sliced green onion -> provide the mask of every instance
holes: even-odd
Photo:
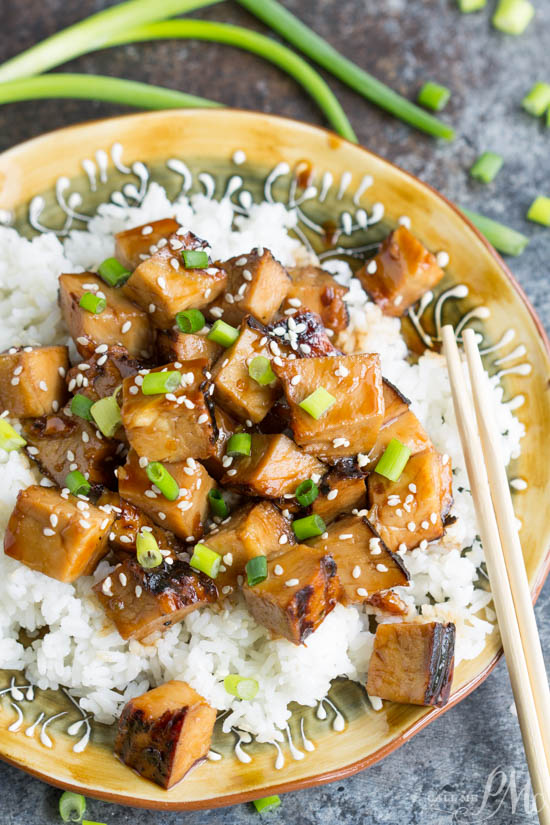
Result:
[[[252,801],[258,813],[267,813],[278,808],[281,804],[281,798],[277,795],[267,797]]]
[[[122,422],[121,412],[115,396],[113,395],[99,400],[93,404],[90,410],[92,417],[102,434],[108,438],[113,437]]]
[[[141,388],[143,395],[154,395],[174,392],[181,384],[182,375],[178,370],[166,371],[152,372],[143,376],[143,382]]]
[[[15,451],[25,446],[27,442],[4,418],[0,418],[0,448],[8,452]]]
[[[217,343],[226,348],[232,345],[236,341],[239,336],[239,330],[233,327],[222,320],[218,318],[213,325],[210,332],[207,336],[208,339]]]
[[[230,456],[251,456],[251,433],[237,433],[232,435],[228,441],[226,450],[226,454]]]
[[[453,129],[404,98],[359,67],[341,54],[279,3],[275,0],[238,0],[238,2],[297,48],[367,99],[405,122],[434,136],[451,140],[455,137]]]
[[[157,541],[151,532],[140,531],[137,535],[136,540],[136,555],[138,563],[145,569],[151,569],[157,567],[163,563],[163,556],[159,548]]]
[[[263,554],[250,559],[245,566],[247,577],[248,585],[253,586],[265,580],[268,574],[267,563],[267,558]]]
[[[71,413],[87,420],[91,420],[91,408],[94,404],[93,400],[82,394],[78,393],[71,400],[70,407]]]
[[[292,527],[296,537],[300,541],[321,535],[327,529],[324,521],[317,513],[303,518],[297,519],[292,522]]]
[[[480,10],[486,6],[486,0],[458,0],[459,9],[463,13],[469,13],[474,12]]]
[[[69,489],[70,493],[76,496],[82,495],[87,496],[91,489],[91,485],[85,477],[80,471],[75,470],[68,473],[65,479],[65,486]]]
[[[309,506],[318,497],[319,491],[318,487],[314,481],[309,479],[302,482],[296,489],[295,496],[301,506]]]
[[[183,250],[181,254],[184,262],[185,268],[188,269],[198,268],[203,269],[207,267],[209,262],[208,255],[204,250]]]
[[[205,323],[205,319],[203,313],[197,309],[190,309],[176,313],[176,322],[180,330],[185,333],[196,333],[204,327]]]
[[[461,210],[466,217],[471,221],[497,250],[504,254],[516,256],[522,253],[530,240],[524,235],[509,227],[491,219],[485,216],[462,207]]]
[[[501,32],[513,35],[519,35],[523,33],[534,15],[535,10],[532,4],[527,0],[500,0],[492,19],[493,26]]]
[[[503,161],[502,156],[492,152],[483,152],[477,159],[470,170],[470,176],[483,183],[490,183],[496,176],[502,167]]]
[[[167,500],[173,501],[177,499],[179,495],[179,485],[174,477],[169,473],[161,462],[150,462],[146,468],[146,473],[149,479],[160,491]]]
[[[527,213],[527,218],[532,221],[546,226],[550,226],[550,197],[538,196],[531,205]]]
[[[224,689],[230,694],[242,700],[250,700],[254,699],[258,692],[259,688],[259,684],[257,680],[253,678],[239,676],[238,674],[230,674],[224,678]]]
[[[336,398],[329,393],[324,387],[318,387],[315,391],[305,398],[299,405],[301,408],[315,419],[318,420],[327,410],[331,408],[336,401]]]
[[[537,117],[543,115],[546,110],[550,108],[550,84],[545,82],[539,82],[534,84],[529,93],[523,98],[522,103],[523,108],[530,114]]]
[[[82,821],[81,825],[105,825],[105,823],[100,823],[86,820],[82,820]]]
[[[429,81],[424,84],[420,90],[417,99],[419,104],[435,111],[441,111],[446,105],[451,96],[451,92],[448,88],[433,81]]]
[[[112,257],[104,260],[98,267],[98,273],[103,280],[111,287],[120,287],[127,281],[131,274],[116,258]]]
[[[86,810],[86,800],[83,795],[68,791],[64,791],[59,800],[59,812],[61,817],[64,822],[80,822]]]
[[[248,368],[248,372],[250,377],[257,382],[260,386],[264,386],[274,381],[276,377],[272,370],[270,360],[264,356],[256,356],[251,361]]]
[[[208,499],[212,513],[219,518],[225,518],[229,513],[229,509],[220,489],[211,489],[208,494]]]
[[[394,438],[390,440],[384,452],[378,462],[374,471],[393,482],[398,481],[411,455],[411,450],[400,442],[399,440]]]
[[[195,545],[193,555],[189,563],[194,568],[204,573],[214,580],[218,574],[221,564],[222,556],[204,544],[200,543]]]
[[[107,304],[106,299],[98,296],[91,292],[86,292],[80,297],[79,306],[84,310],[94,314],[101,314],[106,308]]]

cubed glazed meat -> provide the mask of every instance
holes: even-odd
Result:
[[[127,558],[104,579],[94,586],[94,591],[109,619],[113,622],[123,639],[144,639],[156,632],[162,632],[184,619],[186,615],[202,606],[215,602],[217,598],[217,587],[213,580],[204,574],[195,570],[186,562],[176,558],[165,556],[161,564],[154,568],[144,569],[134,556]]]
[[[428,290],[433,288],[443,277],[444,273],[437,263],[436,259],[405,226],[399,226],[383,242],[376,256],[365,264],[356,274],[366,291],[379,306],[386,315],[401,316]]]
[[[125,295],[149,313],[149,317],[157,328],[164,329],[172,326],[177,312],[190,308],[200,308],[206,306],[224,290],[226,282],[226,273],[218,267],[210,265],[205,268],[186,268],[182,254],[183,250],[196,249],[198,240],[186,241],[184,237],[176,233],[168,239],[167,243],[150,257],[139,264],[122,288]]]
[[[167,789],[179,782],[196,763],[207,756],[216,718],[216,711],[184,681],[170,681],[127,702],[120,716],[114,750],[121,760],[143,777]]]
[[[266,498],[278,499],[287,494],[293,495],[299,483],[315,474],[321,477],[327,469],[324,465],[298,448],[291,439],[282,434],[274,435],[251,434],[251,455],[234,458],[221,480],[222,485],[233,487],[245,493]]]
[[[290,409],[292,431],[297,444],[306,452],[328,460],[369,452],[376,442],[384,414],[383,389],[379,355],[375,354],[360,354],[347,356],[304,358],[273,363],[273,370],[281,380]],[[317,419],[300,407],[301,403],[319,388],[323,388],[334,397],[336,402]]]
[[[384,414],[384,419],[383,423],[387,424],[407,411],[410,405],[410,400],[401,393],[398,388],[385,378],[383,378]]]
[[[319,494],[311,506],[312,513],[318,514],[327,523],[331,522],[339,515],[346,512],[350,512],[354,509],[363,509],[366,505],[366,489],[365,480],[362,475],[347,475],[334,470],[326,474],[319,484]]]
[[[156,350],[159,363],[164,364],[176,361],[183,361],[199,359],[205,359],[209,367],[215,362],[224,349],[205,335],[186,333],[173,329],[166,331],[159,331],[156,340]]]
[[[286,347],[298,357],[303,358],[310,358],[328,355],[342,354],[333,344],[325,328],[319,315],[306,309],[297,311],[291,316],[285,316],[274,322],[269,326],[268,331],[281,348]],[[273,355],[278,356],[278,352],[271,347]]]
[[[401,622],[380,624],[376,632],[373,651],[369,665],[366,689],[369,695],[396,702],[441,707],[447,703],[451,689],[454,666],[455,624],[449,623],[410,623]]]
[[[112,488],[115,481],[114,474],[121,445],[117,441],[104,437],[94,424],[76,415],[69,415],[70,410],[66,409],[59,413],[25,421],[23,425],[24,436],[27,441],[27,453],[36,462],[43,473],[61,487],[65,486],[66,475],[73,470],[79,470],[93,484],[103,484]]]
[[[42,416],[57,411],[65,402],[67,394],[64,378],[69,365],[68,351],[66,346],[47,346],[43,347],[12,348],[7,352],[0,354],[0,411],[8,410],[11,415],[18,418],[29,418]]]
[[[138,455],[134,450],[130,450],[125,464],[117,470],[120,495],[142,510],[157,524],[173,532],[180,538],[185,539],[191,537],[199,538],[204,530],[204,525],[208,512],[208,492],[216,485],[202,465],[192,459],[182,462],[166,464],[165,468],[180,486],[180,496],[172,502],[155,490],[146,473],[145,466],[141,467]]]
[[[116,346],[105,349],[100,345],[100,352],[96,352],[88,359],[74,366],[66,375],[66,380],[70,392],[81,392],[95,401],[113,394],[125,378],[136,374],[142,366],[141,362],[131,358],[125,348]]]
[[[395,591],[390,590],[375,592],[368,598],[367,603],[373,610],[376,616],[380,617],[395,616],[406,616],[409,611],[408,605],[404,601]]]
[[[108,551],[107,537],[114,518],[89,502],[64,493],[57,489],[34,485],[19,492],[15,507],[10,517],[4,540],[4,550],[7,555],[16,559],[32,569],[63,582],[74,582],[79,576],[91,574],[99,561]]]
[[[408,461],[398,481],[393,482],[375,472],[368,477],[369,519],[387,546],[393,551],[400,549],[412,549],[423,543],[441,538],[444,533],[444,520],[452,504],[452,480],[451,463],[448,456],[442,456],[434,450],[430,449],[412,456]]]
[[[115,234],[115,257],[125,268],[131,272],[145,259],[155,253],[159,240],[167,238],[178,230],[179,226],[178,222],[170,217],[145,224]]]
[[[432,447],[432,443],[428,435],[420,423],[415,414],[408,410],[387,424],[383,424],[380,430],[375,444],[368,455],[369,463],[362,468],[369,470],[374,468],[392,439],[396,439],[409,449],[412,455],[428,450]]]
[[[164,371],[179,371],[182,377],[179,387],[169,392],[151,395],[142,393],[143,375],[131,376],[123,382],[121,417],[128,441],[140,456],[145,456],[151,461],[165,461],[176,462],[191,458],[207,458],[215,453],[216,436],[214,423],[207,400],[208,380],[203,376],[208,364],[203,358],[193,361],[172,363],[149,371],[154,374]]]
[[[203,460],[204,465],[212,477],[218,480],[225,474],[225,468],[223,462],[226,452],[227,443],[232,434],[237,430],[238,426],[234,419],[218,406],[214,406],[213,417],[213,421],[215,440],[213,451],[209,457]]]
[[[318,267],[309,265],[288,270],[291,282],[287,295],[282,308],[283,312],[295,309],[307,309],[319,315],[325,327],[336,333],[348,327],[349,315],[345,299],[348,288],[340,285],[331,274]]]
[[[250,420],[254,423],[259,423],[264,418],[275,401],[282,391],[280,382],[275,378],[270,384],[262,385],[249,375],[249,364],[255,357],[273,358],[265,331],[249,316],[242,321],[238,340],[219,358],[212,371],[216,401],[232,415],[243,421]]]
[[[152,353],[153,335],[147,314],[127,298],[121,290],[110,287],[96,275],[88,272],[77,274],[62,274],[59,279],[59,301],[65,322],[80,354],[85,358],[90,357],[99,345],[124,347],[132,358],[146,358]],[[100,297],[104,297],[107,303],[106,309],[99,313],[90,312],[80,306],[80,301],[83,295],[89,292]]]
[[[134,505],[122,498],[118,494],[104,488],[94,502],[99,509],[114,516],[114,520],[109,533],[109,543],[111,547],[120,552],[132,554],[136,552],[136,539],[139,532],[144,528],[153,534],[161,551],[166,551],[175,554],[187,548],[172,532],[157,525],[142,511]]]
[[[231,325],[238,326],[248,313],[264,324],[269,323],[274,317],[287,293],[290,283],[287,272],[278,261],[276,261],[269,250],[260,250],[256,249],[246,255],[241,255],[224,262],[222,266],[227,276],[227,282],[222,294],[208,308],[212,318],[221,318]]]
[[[319,550],[302,545],[297,545],[284,554],[268,561],[268,577],[258,584],[251,586],[245,581],[243,591],[248,608],[255,619],[277,636],[283,636],[295,644],[301,644],[316,629],[335,606],[339,590],[339,582],[336,565],[332,557]]]
[[[332,556],[337,566],[340,588],[339,598],[344,604],[365,603],[373,593],[397,586],[407,585],[409,576],[400,558],[389,551],[365,517],[351,515],[335,521],[327,527],[326,538],[321,537],[311,540],[311,545],[319,550]]]
[[[240,577],[246,578],[245,567],[247,562],[255,556],[262,555],[272,558],[285,552],[296,541],[289,521],[273,503],[265,501],[257,504],[248,504],[236,511],[216,529],[203,538],[203,543],[222,556],[223,567],[216,578],[216,584],[221,595],[225,596],[231,593],[237,587]]]

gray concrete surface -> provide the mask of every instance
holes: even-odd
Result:
[[[335,81],[331,81],[364,144],[426,180],[455,201],[503,220],[532,237],[524,255],[509,262],[544,322],[550,328],[549,230],[525,222],[525,211],[536,193],[550,194],[549,129],[520,110],[520,100],[535,80],[549,79],[550,1],[534,0],[538,16],[522,38],[505,37],[491,29],[488,16],[496,0],[488,0],[486,11],[465,17],[457,12],[455,0],[284,0],[287,6],[354,60],[412,99],[423,82],[432,78],[452,88],[453,95],[444,116],[456,126],[459,137],[451,145],[439,144],[383,114]],[[522,793],[528,779],[516,717],[510,711],[512,699],[504,663],[471,696],[382,763],[346,781],[285,796],[279,812],[264,820],[305,825],[420,825],[441,825],[487,821],[507,825],[530,825],[538,820]],[[66,66],[67,70],[111,74],[157,83],[214,98],[230,105],[284,114],[314,122],[322,122],[316,109],[291,79],[254,57],[225,47],[188,42],[133,46],[84,57]],[[41,38],[111,3],[102,0],[40,0],[1,0],[0,60],[6,59]],[[56,127],[125,111],[125,107],[78,101],[40,102],[0,107],[0,150]],[[59,822],[57,811],[58,792],[12,768],[0,764],[0,822],[4,825],[48,825]],[[88,807],[88,819],[115,825],[245,825],[261,821],[251,805],[206,812],[167,814],[127,809],[91,800]],[[486,187],[471,181],[466,172],[479,152],[490,149],[505,156],[505,166],[495,182]],[[235,22],[262,30],[262,26],[230,1],[200,13],[203,18]],[[550,650],[550,586],[546,585],[536,607],[546,656]]]

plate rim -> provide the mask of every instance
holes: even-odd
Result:
[[[486,238],[454,203],[433,186],[412,173],[363,145],[353,143],[325,127],[289,117],[253,110],[225,107],[218,110],[208,110],[208,117],[238,116],[248,119],[260,118],[309,132],[324,134],[333,145],[348,145],[409,178],[437,199],[441,200],[480,241],[510,284],[527,310],[544,350],[547,366],[550,371],[550,339],[543,324],[525,291],[504,260]],[[343,767],[287,782],[276,782],[262,787],[261,793],[265,795],[282,794],[326,784],[350,777],[375,764],[396,750],[435,719],[452,708],[474,691],[492,672],[503,655],[501,646],[494,657],[481,671],[454,694],[446,706],[433,709],[414,722],[394,739],[367,756]],[[85,792],[87,796],[125,806],[153,810],[179,811],[184,810],[204,810],[241,804],[258,798],[258,791],[246,791],[200,800],[183,802],[130,797],[101,789],[97,790],[57,779],[18,761],[0,752],[1,760],[50,785],[66,790]],[[0,152],[0,163],[8,162],[43,141],[81,130],[136,120],[163,118],[169,113],[180,118],[204,116],[206,110],[198,108],[183,109],[166,109],[117,115],[80,122],[43,133]],[[539,572],[530,591],[534,605],[550,572],[550,545],[540,563]]]

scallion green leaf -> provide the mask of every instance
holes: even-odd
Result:
[[[532,203],[527,213],[527,219],[545,226],[550,226],[550,197],[542,196],[538,196]]]
[[[189,563],[192,567],[204,573],[211,578],[215,579],[219,571],[222,559],[221,555],[202,543],[195,545],[193,555]]]
[[[250,700],[254,699],[258,692],[259,688],[259,684],[257,680],[253,678],[241,676],[237,674],[230,674],[224,678],[224,689],[230,694],[242,700]]]
[[[151,532],[139,531],[136,537],[136,558],[141,567],[145,569],[151,569],[160,566],[163,561],[163,556],[159,548],[157,541]]]
[[[433,81],[429,81],[424,84],[420,90],[417,99],[419,104],[435,111],[441,111],[446,105],[451,95],[450,90],[446,87]]]
[[[477,159],[470,170],[470,176],[483,183],[488,183],[492,182],[502,167],[503,161],[502,156],[492,152],[483,152]]]
[[[78,393],[71,399],[70,408],[71,413],[91,422],[92,419],[91,414],[91,408],[94,404],[93,400],[82,394]]]
[[[394,482],[398,481],[411,455],[411,450],[397,439],[391,439],[375,467],[375,472]]]
[[[8,452],[19,450],[26,445],[26,441],[4,418],[0,418],[0,448]]]
[[[539,82],[534,84],[530,91],[522,100],[522,107],[530,114],[536,117],[543,115],[550,108],[550,84],[545,82]]]
[[[64,822],[80,822],[86,810],[86,800],[83,795],[68,791],[64,791],[59,800],[59,812],[61,817]]]
[[[176,480],[168,471],[161,462],[150,462],[146,468],[146,474],[149,479],[160,491],[165,498],[170,501],[175,501],[179,496],[179,486]]]
[[[236,433],[231,436],[227,443],[226,453],[230,456],[250,456],[251,452],[251,433]]]
[[[198,268],[203,269],[208,267],[208,254],[203,250],[186,250],[184,249],[181,254],[183,259],[185,268],[190,269]]]
[[[487,239],[498,251],[508,255],[516,256],[522,253],[529,241],[527,237],[509,227],[480,214],[465,208],[460,209],[464,214],[480,231]]]
[[[147,396],[161,394],[172,393],[181,386],[182,373],[176,370],[167,371],[148,372],[143,378],[143,382],[141,388],[143,394]]]
[[[265,555],[260,555],[250,559],[247,563],[245,567],[248,585],[253,586],[265,580],[268,574],[267,559]]]
[[[203,313],[197,309],[189,309],[177,313],[175,318],[178,326],[181,331],[188,334],[196,333],[205,326],[205,319]]]
[[[73,495],[77,496],[82,495],[87,496],[91,489],[91,485],[80,471],[75,470],[68,473],[65,479],[65,485]]]
[[[109,438],[113,437],[122,422],[121,412],[115,395],[98,400],[91,405],[90,412],[92,418],[103,435]]]
[[[257,812],[261,814],[262,813],[267,813],[276,809],[281,805],[281,798],[277,795],[274,795],[256,800],[253,800],[253,803]]]
[[[261,386],[265,386],[277,379],[271,367],[271,362],[266,356],[255,356],[249,364],[248,369],[249,376]]]
[[[323,387],[318,388],[298,404],[307,413],[317,420],[329,409],[334,405],[337,399]]]
[[[229,509],[221,491],[215,488],[208,492],[208,499],[213,515],[219,518],[226,518],[229,513]]]
[[[292,527],[298,541],[303,541],[307,539],[321,535],[325,532],[326,528],[324,520],[318,514],[314,514],[303,518],[297,519],[292,522]]]
[[[492,19],[492,23],[495,28],[504,33],[514,35],[519,35],[523,33],[533,17],[535,12],[533,5],[527,0],[500,0]]]
[[[116,258],[112,257],[107,259],[106,259],[99,265],[98,270],[99,275],[105,283],[112,287],[119,287],[123,285],[132,273],[124,267],[122,265]]]
[[[239,330],[233,327],[220,319],[216,320],[207,336],[208,339],[219,344],[225,348],[227,348],[235,342],[239,336]]]
[[[486,0],[458,0],[458,4],[459,8],[462,13],[469,13],[474,12],[480,10],[486,6]]]
[[[93,314],[101,314],[106,308],[107,304],[106,299],[97,295],[92,292],[84,292],[80,299],[79,306],[84,310]]]
[[[309,479],[302,482],[296,489],[295,496],[300,505],[304,507],[308,506],[313,503],[320,493],[317,485],[313,480]]]

